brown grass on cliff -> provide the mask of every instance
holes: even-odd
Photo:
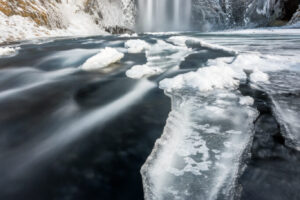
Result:
[[[45,0],[11,0],[7,1],[3,0],[0,0],[0,12],[4,13],[6,16],[19,15],[23,17],[28,17],[30,18],[38,25],[50,26],[49,19],[45,5],[47,3],[54,5],[53,2]],[[60,2],[62,0],[56,0],[56,2]]]

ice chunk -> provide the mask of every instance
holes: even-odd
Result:
[[[236,192],[236,181],[240,171],[242,170],[243,160],[246,155],[247,147],[251,144],[253,133],[253,122],[257,116],[257,111],[249,106],[253,104],[253,99],[249,97],[243,97],[237,89],[240,80],[235,79],[236,74],[234,70],[227,66],[212,66],[210,67],[201,68],[196,72],[191,72],[179,75],[170,79],[165,79],[160,82],[160,88],[164,89],[166,94],[170,96],[172,101],[172,110],[168,118],[162,137],[157,141],[151,154],[143,166],[141,171],[143,178],[145,197],[147,200],[174,199],[186,200],[195,199],[216,200],[214,199],[234,199]]]
[[[139,53],[150,48],[150,45],[146,42],[142,40],[138,39],[136,40],[129,40],[125,43],[125,47],[128,48],[128,52],[131,53]]]
[[[269,95],[271,99],[273,104],[272,109],[281,127],[282,131],[286,140],[286,144],[295,149],[300,150],[300,125],[299,121],[300,117],[300,72],[291,71],[283,70],[285,71],[271,72],[268,73],[269,77],[269,82],[265,83],[263,82],[257,83],[259,87],[265,90]]]
[[[0,47],[0,56],[7,56],[15,54],[18,49],[19,48],[5,47]]]
[[[148,76],[159,74],[163,71],[159,68],[155,67],[149,67],[146,65],[137,65],[135,66],[134,66],[130,69],[126,71],[126,75],[131,78],[135,79],[139,79],[143,77]]]
[[[81,67],[81,69],[88,71],[92,71],[101,69],[119,61],[124,57],[124,54],[120,52],[113,48],[107,47],[104,49],[100,50],[100,52],[94,56],[93,56],[86,61]]]
[[[180,89],[187,86],[198,89],[200,91],[208,91],[216,89],[230,88],[234,88],[238,86],[239,80],[235,79],[236,73],[229,67],[224,67],[213,66],[209,67],[200,68],[197,72],[191,72],[184,74],[179,75],[174,78],[169,79],[165,79],[160,82],[160,88],[170,91],[174,89]]]
[[[267,74],[258,70],[255,70],[252,74],[251,72],[250,78],[251,82],[268,82],[269,78]]]
[[[243,96],[245,97],[240,97],[239,103],[242,105],[249,105],[250,106],[254,104],[254,99],[252,97],[248,96]]]
[[[251,107],[239,103],[241,95],[239,93],[224,89],[218,89],[214,91],[203,92],[191,91],[187,88],[166,93],[172,98],[172,110],[167,120],[162,137],[157,141],[153,150],[141,170],[146,200],[153,200],[176,199],[180,200],[201,199],[209,200],[222,199],[234,199],[237,186],[236,180],[243,165],[243,160],[247,154],[245,153],[251,143],[253,134],[253,123],[258,113]],[[225,105],[219,103],[220,100],[228,103]],[[221,93],[225,95],[217,95]]]
[[[158,39],[155,44],[150,46],[150,47],[146,52],[147,63],[145,65],[136,67],[133,68],[128,71],[127,76],[133,78],[141,78],[148,73],[147,75],[152,75],[156,74],[161,73],[167,70],[173,69],[179,66],[180,62],[185,59],[185,57],[191,54],[192,53],[191,49],[190,49],[186,47],[176,46]],[[138,71],[141,70],[140,72]]]

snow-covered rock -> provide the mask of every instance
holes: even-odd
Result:
[[[109,0],[103,0],[99,1],[95,0],[59,0],[55,1],[35,0],[14,0],[10,1],[6,0],[0,0],[0,43],[41,37],[58,36],[70,36],[93,35],[104,34],[108,27],[113,27],[117,26],[131,28],[134,26],[134,12],[135,6],[132,0],[113,1]]]

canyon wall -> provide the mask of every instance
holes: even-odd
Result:
[[[131,0],[0,0],[0,28],[1,32],[0,39],[0,43],[5,42],[28,39],[39,37],[58,36],[73,36],[92,35],[103,34],[112,27],[125,27],[131,29],[134,27],[135,21],[134,12],[135,14],[135,3]]]
[[[122,33],[130,30],[145,31],[192,30],[206,31],[233,28],[245,28],[286,25],[290,19],[290,24],[295,23],[299,20],[299,13],[295,14],[299,4],[300,0],[159,0],[55,0],[0,0],[0,43],[13,41],[30,39],[39,37],[60,36],[76,36],[93,35],[113,33]]]

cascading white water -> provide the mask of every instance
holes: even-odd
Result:
[[[138,16],[137,29],[140,31],[179,31],[186,30],[190,29],[191,13],[192,4],[191,0],[138,0]]]

